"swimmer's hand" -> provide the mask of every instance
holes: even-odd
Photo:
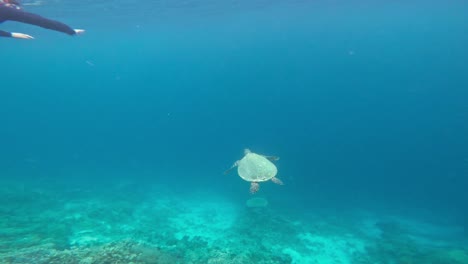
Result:
[[[31,36],[26,34],[20,33],[16,33],[12,32],[11,35],[13,38],[26,39],[33,39],[35,38]]]
[[[76,35],[81,35],[85,33],[85,30],[83,29],[74,29]]]

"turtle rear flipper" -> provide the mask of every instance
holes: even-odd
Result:
[[[227,169],[224,173],[225,175],[231,172],[234,168],[238,166],[239,161],[237,161],[230,167],[232,168]]]
[[[257,182],[251,182],[250,189],[250,193],[252,194],[256,194],[254,193],[258,192],[259,188],[259,183]]]
[[[271,177],[272,182],[279,185],[284,185],[284,184],[279,178],[273,177],[272,179]]]

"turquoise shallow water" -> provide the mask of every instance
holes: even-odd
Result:
[[[35,41],[0,39],[2,70],[0,88],[0,263],[203,263],[388,264],[411,263],[468,264],[467,221],[468,130],[467,19],[468,7],[461,1],[413,1],[399,2],[377,1],[148,1],[25,1],[25,9],[88,30],[84,36],[71,37],[36,27],[10,22],[1,23],[0,29],[33,34]],[[284,186],[261,182],[259,192],[251,196],[248,185],[234,171],[227,176],[222,173],[241,157],[245,147],[259,154],[280,156],[275,163]]]

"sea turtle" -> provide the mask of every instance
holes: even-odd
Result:
[[[279,157],[271,156],[265,156],[257,154],[252,152],[248,149],[245,149],[244,152],[245,156],[240,160],[236,161],[232,167],[225,172],[225,174],[229,173],[233,168],[237,167],[239,176],[246,181],[251,182],[250,193],[255,194],[259,189],[259,182],[264,182],[270,180],[279,185],[283,185],[283,182],[279,179],[275,177],[277,173],[277,167],[270,161],[275,161],[279,159]]]

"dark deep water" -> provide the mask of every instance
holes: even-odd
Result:
[[[418,2],[358,1],[354,3],[297,1],[251,2],[200,2],[159,2],[135,3],[122,1],[84,2],[45,2],[39,6],[25,5],[26,10],[60,20],[87,31],[85,35],[73,38],[55,32],[11,22],[1,23],[1,29],[27,33],[37,37],[34,41],[1,39],[2,81],[0,85],[0,177],[4,184],[0,214],[9,215],[1,226],[28,226],[13,223],[15,214],[8,207],[19,203],[29,217],[30,195],[38,195],[36,190],[61,199],[49,198],[39,205],[47,207],[52,203],[60,207],[77,198],[68,196],[68,190],[90,190],[99,197],[118,195],[114,200],[150,195],[147,186],[157,185],[184,201],[194,192],[217,194],[209,202],[225,199],[241,207],[249,197],[248,184],[232,173],[228,177],[222,174],[248,148],[258,153],[280,156],[278,177],[285,181],[285,186],[263,183],[259,195],[268,197],[275,217],[294,219],[324,211],[333,218],[348,219],[343,212],[365,211],[380,215],[394,214],[433,223],[442,223],[458,230],[468,227],[468,66],[468,5],[462,1]],[[443,239],[460,244],[448,248],[467,258],[457,258],[458,263],[468,263],[467,234],[461,231],[454,237]],[[312,263],[306,250],[301,257],[282,250],[291,259],[269,260],[270,253],[249,262],[259,263]],[[371,253],[363,254],[383,259],[381,263],[404,263],[384,250]],[[180,263],[190,263],[183,245],[177,244]],[[160,246],[168,241],[170,234],[148,242]],[[349,263],[339,258],[330,262],[324,257],[314,263]],[[127,188],[110,191],[122,182],[132,182]],[[32,263],[15,259],[8,255],[5,263]],[[378,263],[370,257],[350,263]],[[0,245],[0,253],[10,254],[13,249]],[[200,258],[192,263],[217,263]],[[244,232],[232,232],[236,235],[254,239]],[[21,248],[44,244],[39,240]],[[62,231],[62,237],[80,231]],[[113,239],[94,242],[99,246]],[[69,248],[66,238],[60,248]],[[66,214],[58,208],[53,213]],[[76,209],[83,215],[86,208]],[[441,263],[456,263],[445,259]],[[421,260],[414,252],[411,257]]]

